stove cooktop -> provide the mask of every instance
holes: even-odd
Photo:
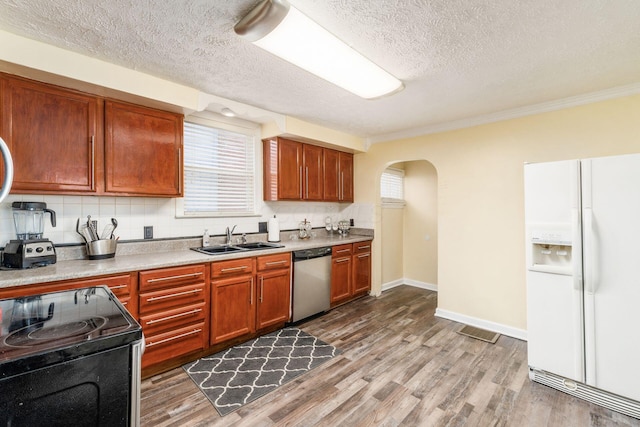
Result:
[[[29,369],[34,369],[65,361],[77,357],[126,345],[142,339],[141,328],[111,292],[103,286],[36,295],[4,300],[0,300],[0,381],[3,376]]]

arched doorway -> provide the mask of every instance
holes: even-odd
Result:
[[[407,284],[437,291],[438,259],[437,174],[435,167],[427,160],[414,160],[390,164],[388,167],[404,170],[404,206],[382,203],[381,210],[381,282],[383,291],[402,284]]]

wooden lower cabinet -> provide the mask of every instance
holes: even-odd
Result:
[[[352,255],[351,257],[352,248],[352,244],[334,246],[332,250],[331,279],[331,287],[330,300],[332,306],[348,301],[352,295],[351,285],[352,281]]]
[[[253,274],[241,274],[234,277],[212,281],[212,311],[211,334],[211,343],[216,344],[243,335],[253,333],[255,329],[255,310],[254,279]]]
[[[333,246],[332,255],[331,286],[331,305],[335,306],[350,301],[355,298],[365,295],[371,290],[371,241],[365,241],[352,244]]]
[[[371,271],[372,267],[371,256],[371,242],[372,241],[353,243],[353,271],[352,292],[354,297],[365,295],[371,290]]]
[[[211,344],[217,344],[240,336],[253,334],[261,329],[285,323],[289,320],[290,302],[291,270],[290,271],[291,253],[285,253],[258,257],[212,263],[212,279],[211,283],[212,303]]]
[[[257,292],[257,304],[256,329],[262,329],[271,326],[285,323],[290,319],[291,271],[290,267],[291,261],[291,253],[258,257]]]
[[[180,356],[206,349],[209,345],[209,271],[207,265],[193,265],[189,266],[144,271],[139,273],[139,320],[145,336],[146,346],[142,361],[143,369],[155,364]]]

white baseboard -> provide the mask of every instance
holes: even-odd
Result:
[[[388,282],[382,285],[382,292],[393,288],[399,286],[403,285],[407,285],[428,290],[437,291],[437,285],[405,278],[401,278],[390,282]]]
[[[496,332],[521,340],[527,341],[527,331],[494,322],[489,321],[449,311],[437,308],[435,314],[436,316],[461,323]]]
[[[436,308],[435,316],[465,324],[488,330],[495,332],[521,340],[527,341],[527,331],[494,322],[489,321],[465,315],[458,313]],[[407,285],[423,289],[434,291],[438,291],[437,285],[405,278],[401,278],[382,285],[382,292],[386,291],[398,286]]]

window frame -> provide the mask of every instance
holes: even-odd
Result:
[[[391,167],[387,167],[383,172],[380,178],[380,190],[382,205],[382,207],[389,208],[403,208],[406,204],[404,197],[404,183],[405,171],[401,169]],[[396,198],[384,197],[382,194],[383,188],[382,181],[385,174],[395,175],[401,177],[402,187],[402,199]]]
[[[185,196],[176,200],[175,214],[176,218],[217,218],[240,217],[259,217],[262,185],[262,158],[260,124],[255,123],[238,119],[222,119],[215,114],[204,111],[184,117],[184,122],[237,133],[245,135],[253,138],[254,161],[253,174],[253,212],[185,212],[186,188],[186,183],[182,183],[185,185]]]

